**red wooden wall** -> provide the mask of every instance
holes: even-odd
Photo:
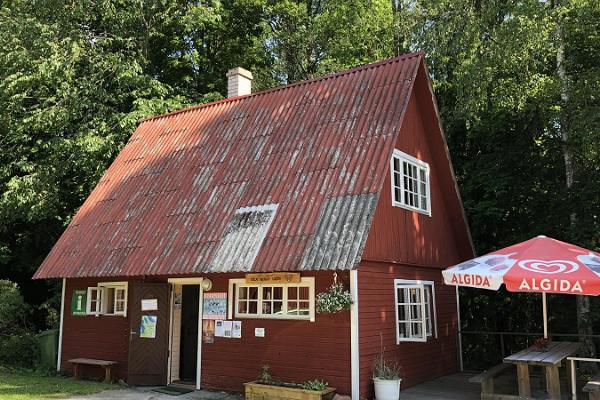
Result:
[[[456,203],[446,187],[453,182],[448,182],[448,162],[441,158],[440,151],[431,151],[432,146],[436,148],[441,144],[429,137],[440,134],[426,130],[423,118],[427,118],[424,108],[417,100],[416,92],[412,93],[397,143],[396,148],[430,164],[431,205],[432,217],[419,213],[392,206],[390,172],[389,166],[386,176],[363,255],[363,260],[380,261],[390,261],[409,264],[440,266],[449,266],[463,257],[468,258],[471,254],[469,249],[465,251],[463,242],[468,235],[463,227],[460,236],[455,233],[464,224],[455,214]],[[460,247],[456,241],[461,240]]]
[[[402,387],[407,387],[457,371],[457,319],[454,287],[444,286],[438,269],[429,267],[417,267],[405,265],[365,262],[358,269],[359,305],[360,393],[373,399],[372,368],[375,358],[379,355],[382,341],[386,359],[397,362],[401,367],[403,378]],[[430,337],[425,343],[404,343],[396,344],[394,279],[412,279],[431,280],[435,282],[438,339]]]
[[[242,319],[242,339],[216,338],[213,344],[202,344],[202,387],[243,392],[243,383],[257,379],[261,366],[267,364],[271,366],[273,378],[281,381],[298,382],[322,378],[337,388],[339,393],[350,393],[350,322],[349,311],[332,315],[316,315],[316,322],[291,320]],[[97,284],[97,280],[69,279],[66,286],[62,363],[62,370],[72,371],[72,367],[66,360],[79,357],[113,360],[120,363],[116,370],[117,376],[126,380],[129,342],[129,318],[114,316],[71,316],[71,298],[73,289],[83,289]],[[213,281],[213,292],[227,292],[229,278],[243,278],[245,274],[214,274],[205,276]],[[315,276],[315,294],[324,291],[332,283],[333,273],[329,272],[305,272],[302,276]],[[92,368],[83,368],[84,376],[102,376],[103,370]],[[263,327],[267,331],[264,338],[254,337],[255,327]],[[348,284],[348,272],[340,272],[337,279]]]
[[[202,383],[203,387],[239,391],[243,391],[243,383],[257,379],[261,365],[270,364],[273,379],[291,382],[301,382],[314,379],[322,379],[338,389],[339,393],[351,393],[350,370],[350,322],[349,311],[332,315],[317,314],[315,322],[305,321],[257,319],[242,319],[242,339],[222,338],[215,338],[215,343],[202,345]],[[315,276],[315,294],[325,290],[331,285],[333,272],[302,272],[303,277]],[[213,282],[212,292],[227,292],[228,278],[242,278],[244,274],[228,274],[226,275],[207,275]],[[264,338],[254,337],[255,327],[264,327],[266,333]],[[348,285],[348,272],[339,272],[338,279]]]
[[[91,358],[115,361],[119,363],[115,371],[117,377],[125,379],[127,376],[128,351],[129,339],[129,318],[120,316],[71,316],[71,309],[72,291],[78,289],[86,289],[91,286],[96,286],[99,280],[85,279],[68,279],[65,294],[65,309],[63,327],[63,339],[61,363],[61,369],[72,372],[72,366],[67,360],[75,358]],[[103,376],[104,372],[102,368],[82,366],[82,376]],[[102,279],[101,282],[115,281],[125,281],[125,279]]]
[[[371,379],[373,363],[381,348],[381,337],[388,358],[397,360],[401,366],[404,377],[402,386],[407,387],[457,370],[457,317],[454,287],[444,286],[440,270],[473,256],[469,236],[464,220],[460,201],[456,194],[452,173],[423,67],[421,67],[408,106],[397,142],[396,148],[428,163],[430,167],[431,216],[397,207],[392,207],[390,170],[388,170],[358,272],[359,304],[360,380],[361,394],[371,397],[373,388]],[[438,339],[430,339],[424,343],[396,343],[394,281],[396,279],[431,280],[435,282],[437,313]]]

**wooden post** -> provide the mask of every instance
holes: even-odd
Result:
[[[78,364],[74,364],[74,378],[75,380],[79,380],[80,379],[79,372],[79,368]]]
[[[482,395],[493,395],[494,393],[494,377],[490,376],[482,381],[481,384],[481,391]]]
[[[530,379],[529,372],[528,364],[524,362],[518,362],[517,365],[518,384],[519,392],[519,397],[530,397],[531,395]]]
[[[545,367],[546,377],[546,384],[547,390],[549,397],[549,399],[554,400],[561,400],[560,391],[560,383],[558,365],[553,365]]]
[[[107,383],[111,383],[111,372],[112,366],[108,365],[109,366],[105,366],[105,378],[104,382]]]

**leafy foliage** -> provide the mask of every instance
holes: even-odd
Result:
[[[398,364],[387,361],[384,359],[383,355],[379,355],[376,359],[373,366],[373,379],[390,380],[396,380],[401,379],[401,372],[400,368]]]
[[[350,308],[353,303],[352,295],[345,289],[343,284],[335,282],[326,291],[318,294],[316,298],[316,309],[318,313],[334,313],[350,309]]]
[[[142,117],[221,98],[225,91],[225,71],[239,65],[253,71],[256,90],[305,79],[414,50],[425,51],[476,250],[481,254],[543,233],[593,249],[600,249],[600,4],[595,0],[548,1],[424,0],[213,0],[202,2],[179,0],[147,2],[0,0],[0,276],[20,283],[27,303],[33,304],[31,322],[41,328],[48,324],[48,308],[58,305],[59,282],[30,282],[31,276]],[[542,322],[528,316],[539,306],[539,296],[461,290],[463,321],[468,330],[540,331]],[[550,296],[551,331],[574,332],[574,300],[566,296]],[[565,183],[565,149],[574,155],[574,183],[569,189]],[[557,76],[557,50],[564,44],[566,81]],[[595,329],[600,329],[598,299],[592,299]],[[473,343],[484,352],[493,347],[480,337]],[[568,128],[569,140],[563,143],[561,133]],[[562,35],[555,34],[560,24]]]
[[[316,379],[314,380],[310,380],[302,383],[301,386],[302,389],[312,391],[322,391],[328,388],[328,382],[321,380]]]

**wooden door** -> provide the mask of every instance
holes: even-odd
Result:
[[[128,384],[133,385],[165,385],[167,381],[168,355],[169,313],[169,291],[170,287],[168,283],[156,283],[134,282],[129,294],[130,334],[128,373]],[[146,301],[146,310],[142,310],[142,301]],[[155,299],[157,307],[153,309]]]

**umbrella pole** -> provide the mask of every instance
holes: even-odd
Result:
[[[544,333],[544,338],[547,339],[548,337],[548,326],[547,307],[547,300],[546,293],[542,291],[543,311]]]

